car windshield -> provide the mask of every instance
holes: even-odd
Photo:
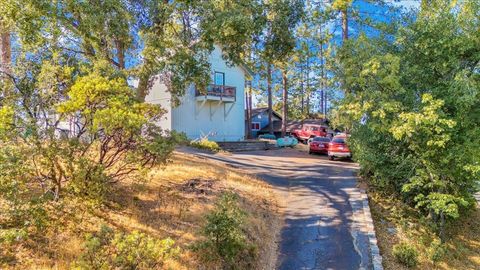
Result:
[[[321,142],[330,142],[330,139],[325,137],[316,137],[312,140],[314,141]]]
[[[343,138],[335,138],[331,141],[334,143],[343,143],[344,144],[345,143],[345,139]]]

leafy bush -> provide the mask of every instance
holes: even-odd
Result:
[[[1,93],[0,118],[0,228],[27,229],[29,234],[43,235],[40,230],[54,224],[47,219],[64,212],[58,210],[64,202],[80,201],[96,205],[103,203],[110,186],[127,178],[133,180],[141,178],[147,170],[159,163],[164,163],[182,138],[174,132],[164,131],[154,123],[165,113],[158,106],[138,101],[124,74],[103,61],[92,63],[77,70],[73,67],[64,67],[66,62],[59,59],[58,65],[41,61],[32,61],[32,59],[18,59],[22,65],[16,74],[26,82]]]
[[[428,249],[428,255],[431,261],[435,263],[441,260],[444,256],[446,252],[446,250],[445,248],[439,240],[434,240],[430,245],[430,246]]]
[[[261,134],[263,135],[259,135],[258,138],[261,139],[276,140],[276,136],[272,134]]]
[[[18,229],[12,228],[14,229],[6,229],[0,230],[0,243],[5,242],[3,243],[10,244],[14,242],[22,240],[26,238],[28,234],[26,230],[24,229]]]
[[[403,264],[408,267],[413,267],[417,265],[418,261],[418,253],[416,249],[412,245],[405,243],[401,243],[393,246],[393,254],[397,260]]]
[[[85,250],[76,263],[76,269],[151,269],[161,266],[166,259],[176,256],[179,252],[179,248],[174,248],[174,241],[169,238],[162,240],[157,240],[139,232],[135,231],[129,234],[119,233],[115,233],[110,227],[102,226],[101,230],[97,233],[87,235],[85,243]]]
[[[392,196],[400,195],[405,203],[415,208],[437,226],[440,238],[445,241],[445,227],[463,214],[468,213],[467,209],[475,207],[473,195],[478,189],[477,183],[480,178],[480,131],[478,127],[480,111],[480,80],[474,71],[478,65],[478,57],[463,52],[476,50],[474,33],[479,32],[468,23],[480,9],[479,5],[471,6],[465,2],[457,5],[445,5],[426,7],[425,11],[409,21],[397,21],[397,29],[385,36],[368,37],[363,35],[341,48],[336,56],[335,72],[346,94],[330,118],[337,122],[334,126],[342,126],[351,131],[351,143],[353,154],[360,165],[363,173],[380,191]],[[459,12],[455,10],[471,10]]]
[[[190,142],[190,145],[196,148],[201,149],[208,150],[213,152],[217,152],[221,150],[221,149],[217,143],[213,141],[208,140],[208,138],[204,137],[199,140],[195,140]]]
[[[215,206],[214,210],[206,216],[207,222],[203,228],[203,233],[206,237],[205,241],[200,241],[195,247],[195,249],[205,251],[203,258],[208,261],[220,261],[228,268],[234,268],[240,265],[248,265],[256,255],[254,246],[247,243],[246,237],[242,227],[244,223],[245,216],[245,212],[241,210],[238,204],[238,195],[228,192],[223,194]]]

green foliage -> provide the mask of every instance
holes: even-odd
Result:
[[[4,138],[8,136],[10,133],[14,123],[14,112],[12,107],[8,106],[4,106],[0,107],[0,138]]]
[[[71,182],[68,187],[72,194],[79,196],[86,202],[90,203],[94,205],[98,205],[102,203],[106,195],[110,188],[108,182],[109,177],[105,173],[105,171],[102,166],[99,166],[87,159],[81,158],[76,162],[78,164],[78,168],[75,175],[72,176]]]
[[[261,139],[275,140],[276,138],[276,136],[272,134],[261,134],[263,135],[259,135],[258,138]]]
[[[335,0],[332,5],[333,8],[339,10],[345,10],[349,7],[350,7],[353,1],[354,0]]]
[[[217,152],[221,150],[221,149],[218,144],[214,141],[207,140],[209,139],[205,137],[198,140],[191,141],[190,144],[192,146],[199,149],[210,150],[208,151]]]
[[[417,265],[418,261],[418,251],[412,245],[405,243],[401,243],[393,246],[393,254],[397,260],[403,264],[408,267],[414,267]]]
[[[228,192],[223,194],[215,206],[214,210],[206,216],[207,222],[203,228],[203,232],[206,237],[204,241],[199,242],[195,248],[204,252],[204,259],[210,261],[221,261],[227,267],[233,269],[239,268],[242,269],[242,265],[246,267],[251,263],[256,255],[254,246],[248,243],[244,232],[242,228],[245,218],[245,212],[238,206],[238,195]]]
[[[136,231],[128,234],[120,233],[115,233],[110,227],[102,226],[99,232],[94,234],[88,234],[86,238],[84,251],[77,262],[75,269],[151,269],[161,266],[165,260],[179,254],[179,248],[174,248],[174,241],[169,238],[162,240],[158,240],[145,235]]]
[[[440,240],[433,240],[427,250],[428,252],[428,256],[432,262],[436,263],[437,262],[441,260],[445,255],[446,251],[446,247],[442,244]]]
[[[264,50],[261,52],[263,57],[267,63],[282,62],[288,61],[288,56],[292,53],[295,46],[295,38],[294,33],[296,24],[299,22],[303,13],[303,5],[301,1],[295,0],[269,0],[265,2],[264,8],[266,15],[266,29],[264,41]]]
[[[404,201],[417,209],[437,225],[440,236],[444,241],[444,230],[449,220],[457,219],[466,209],[475,205],[472,197],[478,188],[480,149],[480,131],[477,127],[479,121],[480,79],[478,72],[478,26],[473,26],[471,21],[480,10],[480,6],[457,2],[453,6],[447,1],[438,1],[439,5],[425,6],[416,18],[403,23],[395,24],[393,36],[382,35],[371,38],[362,35],[356,40],[351,40],[339,51],[335,69],[336,74],[346,91],[344,100],[340,103],[333,118],[335,124],[351,131],[351,145],[355,158],[361,164],[361,171],[378,189],[389,194],[400,194]]]
[[[6,243],[7,244],[11,244],[18,241],[24,240],[28,236],[28,232],[24,229],[20,229],[12,228],[14,229],[0,230],[0,242]]]

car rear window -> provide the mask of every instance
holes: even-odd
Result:
[[[343,138],[335,138],[331,141],[334,143],[345,143],[345,139]]]
[[[330,139],[325,137],[316,137],[312,140],[314,141],[323,142],[330,142]]]

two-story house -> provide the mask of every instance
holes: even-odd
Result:
[[[185,133],[189,139],[198,139],[207,136],[210,140],[219,141],[237,141],[245,139],[245,129],[243,124],[245,120],[244,107],[245,109],[245,92],[246,80],[254,75],[248,68],[243,65],[230,66],[222,57],[222,49],[216,45],[209,57],[209,61],[212,69],[212,83],[208,88],[206,93],[198,91],[193,84],[186,90],[185,95],[180,98],[180,104],[177,106],[172,106],[171,95],[164,84],[158,81],[155,82],[144,101],[157,104],[168,111],[159,124],[163,129],[176,131]]]

